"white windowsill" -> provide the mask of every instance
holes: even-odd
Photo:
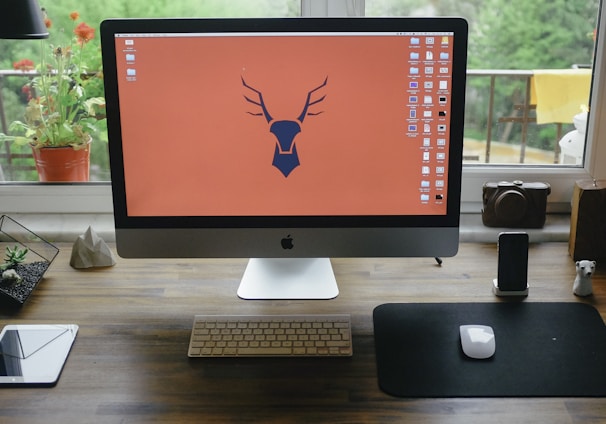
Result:
[[[523,231],[527,232],[531,243],[548,242],[568,242],[570,231],[570,215],[566,214],[548,214],[545,226],[540,229],[525,229],[493,228],[487,227],[482,224],[481,214],[478,213],[474,214],[461,214],[460,237],[461,242],[467,242],[496,243],[500,232],[507,231]]]
[[[13,213],[7,215],[37,234],[50,242],[73,242],[91,226],[96,233],[107,242],[115,242],[115,237],[113,215],[108,213],[93,214],[79,213],[49,213],[45,214],[31,213]],[[498,235],[501,231],[517,231],[512,229],[486,227],[482,224],[481,215],[477,213],[463,213],[461,217],[460,240],[464,242],[496,243]],[[570,224],[570,217],[566,214],[548,214],[545,227],[541,229],[529,229],[525,230],[529,235],[531,243],[540,242],[567,242],[569,238]]]

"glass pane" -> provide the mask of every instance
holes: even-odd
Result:
[[[67,63],[66,68],[73,69],[60,104],[70,103],[64,109],[66,114],[74,113],[75,107],[72,102],[76,94],[81,101],[103,97],[102,74],[97,73],[101,68],[101,62],[98,26],[103,19],[115,17],[276,17],[300,15],[300,0],[203,0],[108,0],[101,2],[84,2],[72,0],[53,0],[52,4],[45,6],[51,38],[47,40],[0,40],[0,133],[23,136],[20,143],[5,139],[0,140],[0,181],[38,181],[38,173],[34,164],[33,151],[28,142],[31,136],[10,123],[17,121],[27,123],[26,114],[35,121],[37,111],[45,105],[45,91],[52,103],[57,96],[58,78],[46,83],[38,78],[42,53],[46,52],[44,63],[54,62],[57,47],[63,46],[61,58]],[[106,128],[103,120],[95,119],[90,122],[98,127],[90,147],[90,181],[110,181]],[[93,29],[79,33],[86,41],[74,34],[74,30],[80,23],[85,23]],[[103,118],[102,107],[97,106],[95,118]],[[29,102],[44,99],[28,109]],[[84,114],[83,109],[75,114],[80,117]],[[75,87],[81,87],[74,91],[66,91]]]
[[[469,46],[464,155],[464,164],[496,164],[563,165],[582,166],[585,143],[585,132],[589,100],[596,24],[600,0],[436,0],[428,2],[424,0],[366,0],[366,16],[463,16],[469,21]]]

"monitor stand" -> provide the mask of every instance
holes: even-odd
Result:
[[[250,300],[273,299],[331,299],[336,297],[339,292],[331,263],[329,258],[251,258],[244,273],[237,293],[240,298]]]

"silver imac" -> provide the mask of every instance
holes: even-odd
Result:
[[[132,258],[205,257],[252,257],[237,295],[245,299],[332,298],[339,294],[329,257],[453,257],[458,250],[467,41],[467,23],[461,18],[266,18],[260,19],[121,19],[103,21],[101,31],[117,248],[120,256]]]

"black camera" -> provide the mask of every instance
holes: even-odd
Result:
[[[512,182],[486,182],[483,186],[483,200],[482,219],[485,226],[494,227],[523,228],[542,228],[545,222],[547,197],[551,191],[550,184],[539,182],[526,183],[521,181]]]

